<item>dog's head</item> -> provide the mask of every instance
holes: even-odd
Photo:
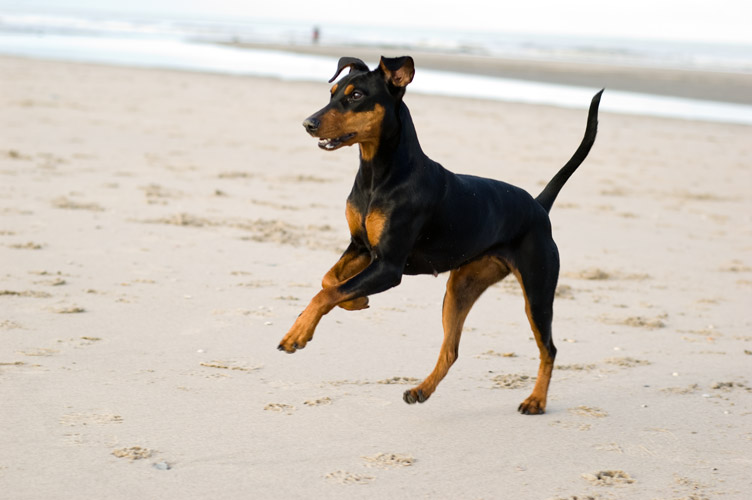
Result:
[[[378,67],[371,71],[362,60],[350,57],[342,57],[339,61],[337,70],[330,82],[334,81],[344,69],[350,68],[348,74],[341,78],[330,90],[331,96],[329,104],[306,119],[303,124],[309,134],[320,139],[318,144],[320,148],[330,151],[355,144],[361,144],[361,156],[366,160],[371,159],[378,148],[384,127],[395,123],[397,106],[402,99],[407,85],[412,81],[414,74],[414,63],[410,56],[394,58],[382,57]]]

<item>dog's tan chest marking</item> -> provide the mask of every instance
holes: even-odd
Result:
[[[346,206],[346,217],[351,235],[355,236],[359,235],[362,230],[362,222],[363,218],[359,211],[352,204],[348,202]]]
[[[366,217],[365,221],[366,235],[371,247],[377,247],[380,241],[387,221],[386,215],[380,210],[376,209],[371,211]]]
[[[371,247],[376,247],[381,240],[387,221],[387,216],[382,210],[376,209],[372,210],[364,217],[358,209],[348,202],[346,206],[346,216],[350,232],[352,236],[362,236],[364,235]]]

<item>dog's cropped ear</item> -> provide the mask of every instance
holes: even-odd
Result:
[[[368,72],[370,68],[361,60],[357,58],[351,57],[341,57],[339,60],[337,70],[333,77],[329,80],[329,84],[333,82],[345,68],[350,67],[350,71],[355,70]]]
[[[410,56],[406,56],[394,58],[387,58],[382,56],[380,62],[379,67],[388,82],[397,87],[402,88],[406,87],[413,79],[414,75],[414,64],[413,60]]]

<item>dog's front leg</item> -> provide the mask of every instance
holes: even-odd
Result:
[[[312,339],[314,331],[321,318],[336,306],[345,302],[351,302],[363,297],[384,291],[399,284],[401,280],[403,266],[397,265],[379,259],[373,261],[360,273],[348,280],[338,285],[325,288],[315,295],[309,304],[299,316],[291,328],[279,344],[278,349],[291,353],[303,348]]]
[[[336,286],[344,282],[363,271],[372,262],[372,257],[369,251],[352,241],[339,260],[325,275],[322,280],[322,288],[328,288]],[[351,301],[342,302],[337,305],[344,309],[352,311],[368,308],[368,297],[361,297]]]

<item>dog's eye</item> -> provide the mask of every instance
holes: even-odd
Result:
[[[350,98],[353,100],[358,100],[365,96],[364,95],[363,93],[357,90],[356,90],[351,93]]]

